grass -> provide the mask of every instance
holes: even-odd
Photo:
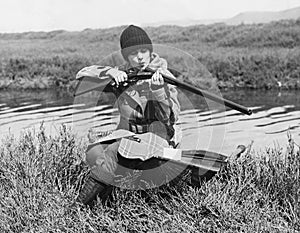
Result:
[[[267,150],[262,154],[257,154],[250,149],[240,158],[229,163],[211,180],[203,183],[200,188],[194,188],[184,181],[189,179],[188,173],[184,175],[180,181],[175,184],[149,190],[144,193],[121,189],[114,190],[112,200],[109,205],[102,205],[100,201],[91,209],[82,206],[74,201],[88,171],[88,167],[81,162],[87,142],[77,140],[70,130],[63,126],[59,135],[53,136],[46,135],[42,126],[39,132],[28,131],[18,138],[9,135],[0,146],[0,232],[159,232],[300,232],[300,208],[299,204],[300,188],[300,155],[299,148],[289,135],[288,140],[289,144],[287,150],[272,148]]]
[[[223,24],[203,25],[196,25],[187,27],[171,26],[151,27],[145,28],[154,44],[164,45],[179,49],[193,56],[195,61],[201,62],[216,80],[219,88],[234,88],[269,89],[273,88],[300,89],[300,51],[300,20],[284,20],[265,24],[241,25],[231,26]],[[63,88],[72,89],[75,76],[78,71],[85,66],[101,63],[111,53],[119,50],[119,36],[125,26],[103,29],[87,29],[80,32],[55,31],[49,32],[35,32],[0,34],[0,51],[1,55],[0,64],[0,89],[41,89],[62,87]],[[168,63],[181,72],[186,73],[185,63],[190,61],[182,61],[183,53],[171,54],[175,49],[168,49]],[[186,80],[194,84],[201,84],[202,78],[206,83],[207,77],[202,77],[200,70],[189,72]],[[116,61],[120,65],[119,61],[123,62],[120,53],[111,61]],[[105,65],[117,66],[106,61]]]

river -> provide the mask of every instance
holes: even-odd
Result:
[[[257,152],[266,151],[266,148],[286,148],[288,141],[288,132],[290,132],[296,143],[300,144],[300,91],[275,90],[271,91],[235,90],[237,91],[222,91],[223,97],[252,109],[254,114],[248,116],[230,109],[223,111],[213,105],[206,102],[203,98],[190,93],[180,91],[179,96],[182,102],[181,112],[177,125],[181,130],[181,148],[204,149],[229,154],[240,144],[247,145],[252,144],[252,149]],[[6,135],[11,133],[18,137],[23,130],[38,130],[42,121],[48,134],[56,134],[61,124],[65,124],[71,127],[74,133],[79,137],[85,137],[89,128],[93,128],[98,131],[114,130],[119,120],[119,115],[112,96],[98,96],[88,95],[76,98],[66,92],[54,90],[34,91],[1,91],[0,92],[0,139],[5,139]]]

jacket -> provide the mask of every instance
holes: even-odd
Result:
[[[116,103],[120,113],[120,121],[116,129],[125,129],[137,133],[152,132],[168,141],[173,137],[175,132],[174,125],[178,118],[180,110],[180,105],[177,97],[178,93],[175,86],[165,83],[163,87],[155,90],[151,89],[150,80],[139,80],[136,84],[129,87],[119,94],[115,88],[116,96],[118,97]],[[112,67],[106,66],[89,66],[79,71],[76,77],[77,79],[84,76],[94,77],[104,81],[110,78],[106,73]],[[156,54],[152,52],[149,68],[156,70],[160,68],[162,73],[174,77],[169,71],[167,67],[167,61]],[[130,64],[126,63],[118,68],[120,70],[126,71],[131,69]]]

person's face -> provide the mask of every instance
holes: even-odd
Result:
[[[135,67],[141,70],[146,68],[149,65],[150,61],[150,50],[146,48],[140,48],[133,51],[129,54],[128,59],[129,62],[132,67]]]

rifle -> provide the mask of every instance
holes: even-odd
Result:
[[[248,115],[252,115],[252,110],[245,107],[241,105],[231,101],[218,96],[203,89],[195,87],[191,85],[164,74],[161,74],[165,82],[178,87],[189,91],[193,93],[209,99],[217,103],[223,104],[228,107],[235,110]],[[113,78],[101,79],[103,80],[92,78],[86,77],[82,77],[81,81],[85,80],[85,81],[93,83],[92,87],[90,87],[80,91],[79,89],[81,83],[78,83],[76,89],[74,96],[78,96],[91,91],[96,90],[100,90],[104,88],[108,85],[114,86],[115,84]],[[128,80],[122,85],[125,87],[133,84],[142,79],[148,79],[152,76],[155,71],[147,67],[144,71],[140,72],[130,72],[126,75],[128,75]]]

